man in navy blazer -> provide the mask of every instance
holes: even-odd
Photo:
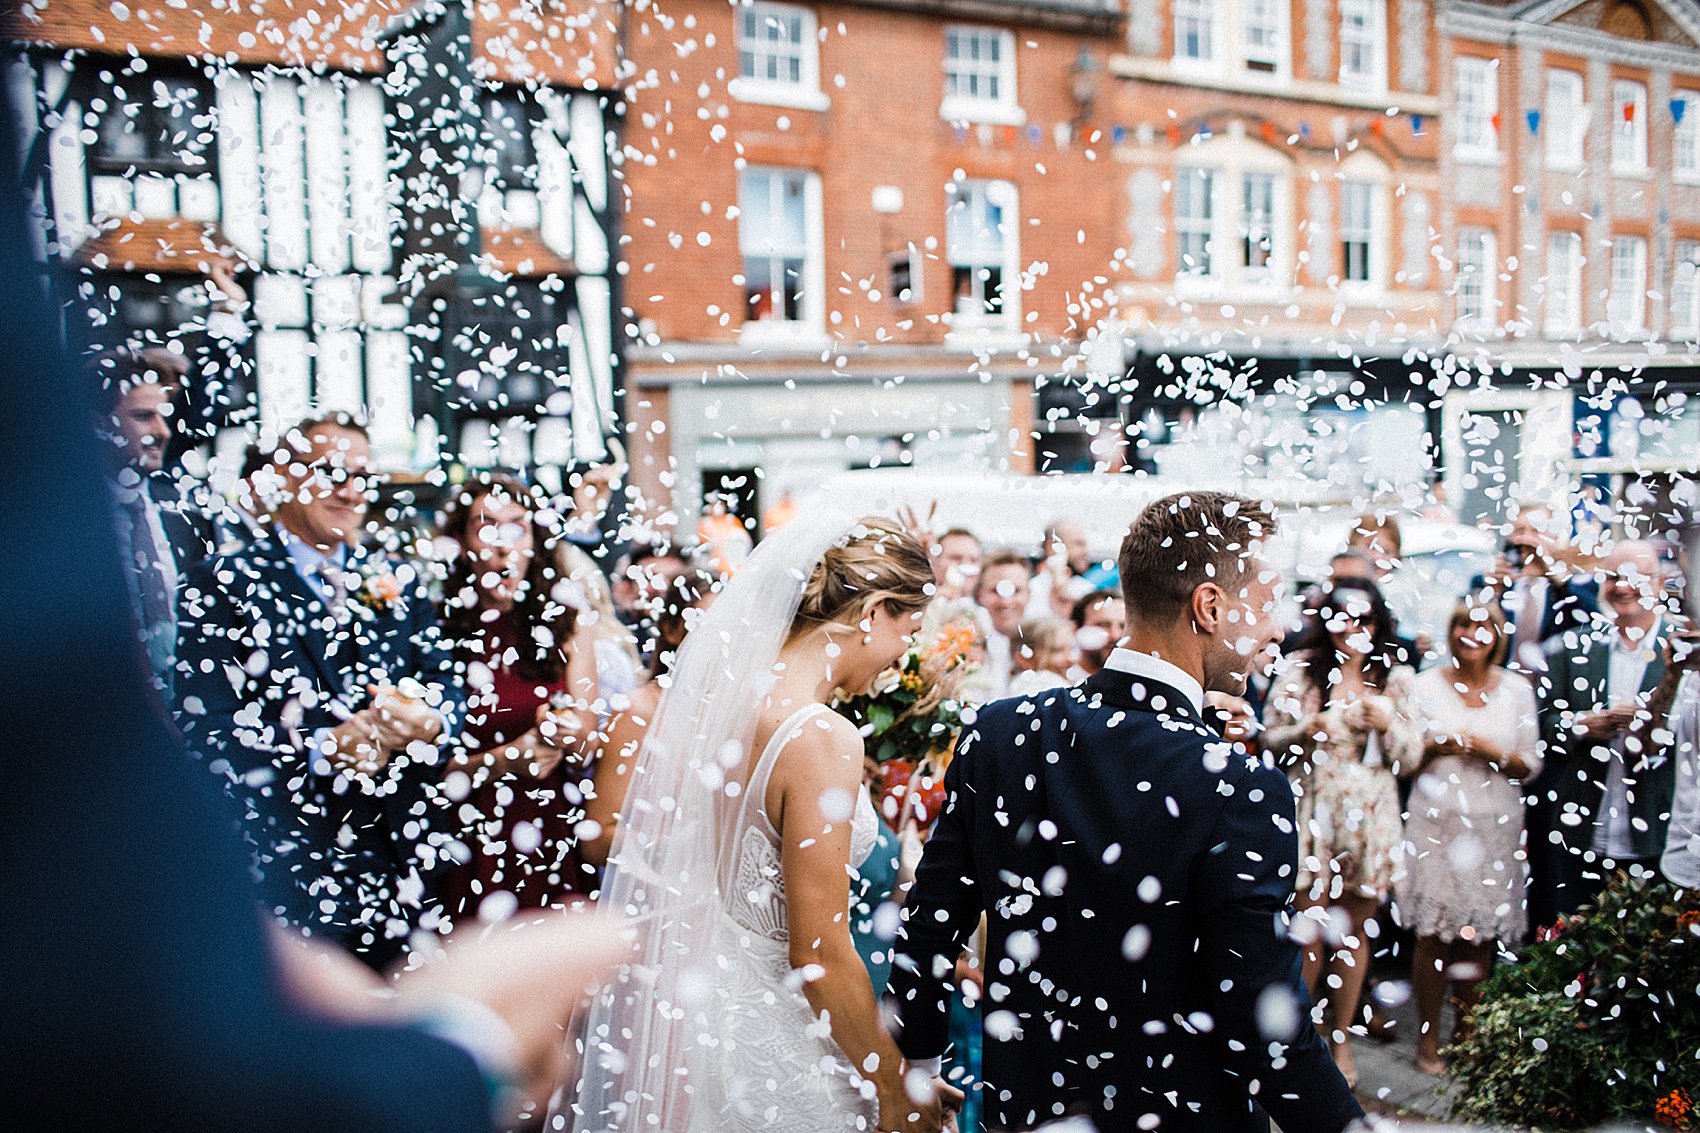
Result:
[[[993,1129],[1026,1130],[1065,1115],[1086,1115],[1104,1130],[1266,1131],[1272,1115],[1286,1133],[1336,1133],[1363,1114],[1312,1026],[1299,949],[1286,930],[1297,855],[1292,790],[1282,772],[1226,742],[1205,723],[1205,690],[1241,695],[1252,659],[1280,635],[1273,613],[1278,576],[1258,554],[1275,523],[1263,504],[1217,493],[1197,492],[1153,502],[1133,524],[1118,555],[1129,625],[1128,644],[1082,685],[989,704],[963,733],[946,777],[948,801],[921,860],[896,943],[890,997],[904,1055],[926,1070],[948,1043],[947,998],[954,962],[984,915],[987,919],[983,1095],[987,1122]]]
[[[245,828],[270,907],[292,925],[351,949],[378,968],[397,956],[410,929],[425,923],[424,881],[441,862],[439,847],[451,836],[434,785],[442,772],[438,744],[453,734],[464,700],[419,570],[356,544],[367,507],[368,442],[363,428],[348,418],[306,421],[288,434],[274,459],[286,489],[269,536],[191,569],[180,594],[178,719],[187,740],[225,774],[244,811]]]

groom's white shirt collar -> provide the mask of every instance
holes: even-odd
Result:
[[[1185,695],[1197,713],[1202,717],[1204,691],[1198,681],[1179,667],[1152,654],[1116,647],[1105,662],[1104,668],[1144,678],[1170,686]]]

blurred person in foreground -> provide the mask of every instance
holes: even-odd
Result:
[[[1410,703],[1412,673],[1393,634],[1392,619],[1375,589],[1339,584],[1329,591],[1316,613],[1324,636],[1309,648],[1290,655],[1265,708],[1263,744],[1289,772],[1297,798],[1299,865],[1296,875],[1297,903],[1304,917],[1306,984],[1315,989],[1323,976],[1328,989],[1317,993],[1333,1014],[1324,1021],[1333,1054],[1348,1082],[1357,1083],[1351,1037],[1364,1031],[1359,1011],[1371,950],[1367,926],[1402,876],[1403,829],[1396,773],[1416,759],[1422,740]]]
[[[1118,563],[1129,619],[1129,642],[1084,684],[986,706],[963,732],[946,775],[947,803],[921,860],[900,928],[889,996],[904,1053],[925,1073],[946,1048],[949,993],[956,959],[982,919],[987,921],[984,1101],[989,1128],[1019,1130],[1080,1114],[1104,1129],[1267,1130],[1272,1116],[1287,1133],[1337,1133],[1362,1113],[1309,1021],[1299,950],[1286,933],[1297,859],[1291,791],[1279,769],[1231,750],[1204,722],[1206,690],[1240,694],[1251,659],[1276,638],[1279,576],[1261,556],[1275,520],[1259,502],[1196,491],[1150,503],[1123,540]]]
[[[617,939],[591,921],[554,919],[482,944],[455,942],[451,954],[384,994],[360,972],[353,991],[302,992],[323,970],[270,940],[227,803],[203,768],[190,760],[166,718],[137,643],[101,456],[87,426],[96,405],[51,336],[62,320],[44,308],[25,251],[22,194],[0,172],[0,298],[8,343],[0,367],[16,397],[0,425],[0,461],[13,505],[0,512],[0,630],[8,646],[0,660],[0,713],[8,722],[8,757],[0,761],[0,898],[8,923],[0,938],[0,1056],[6,1067],[0,1098],[13,1129],[320,1131],[324,1133],[486,1133],[505,1117],[491,1098],[548,1081],[562,1052],[561,1034],[586,986],[620,956]],[[66,689],[98,689],[67,712]]]
[[[1643,732],[1651,746],[1652,757],[1673,763],[1675,771],[1671,815],[1659,871],[1675,885],[1700,889],[1700,631],[1691,624],[1669,636],[1666,648],[1666,670],[1649,701],[1649,721]]]
[[[513,909],[561,904],[593,889],[573,850],[583,802],[580,780],[595,742],[597,686],[595,648],[590,621],[570,602],[553,557],[555,537],[539,523],[542,500],[528,487],[506,475],[483,475],[462,484],[450,501],[440,534],[458,549],[443,590],[443,636],[463,677],[467,708],[459,751],[448,763],[443,785],[457,802],[471,857],[448,872],[437,887],[450,916],[472,916],[490,901],[484,920]]]
[[[1517,508],[1505,530],[1504,544],[1491,569],[1470,583],[1471,593],[1485,591],[1488,599],[1498,604],[1513,632],[1508,663],[1533,674],[1545,663],[1543,645],[1568,630],[1588,631],[1599,602],[1599,585],[1578,568],[1576,554],[1562,537],[1558,517],[1547,507]]]
[[[1414,1064],[1427,1075],[1444,1071],[1439,1033],[1441,1009],[1449,982],[1455,987],[1458,1013],[1452,1041],[1461,1035],[1481,982],[1493,967],[1496,943],[1514,950],[1525,933],[1527,876],[1520,783],[1541,769],[1535,690],[1526,676],[1503,667],[1510,635],[1498,607],[1466,599],[1457,606],[1446,631],[1449,661],[1416,675],[1411,689],[1425,732],[1421,756],[1402,772],[1415,775],[1406,822],[1409,879],[1400,894],[1401,913],[1418,936],[1411,969],[1420,1025]]]
[[[181,592],[177,719],[190,746],[205,757],[243,809],[243,825],[270,909],[296,928],[349,948],[380,969],[398,956],[411,929],[435,927],[437,910],[425,908],[426,879],[444,864],[440,853],[449,841],[447,802],[435,790],[445,759],[442,745],[456,732],[465,702],[420,569],[361,545],[371,483],[368,435],[352,418],[333,416],[306,420],[285,434],[271,460],[284,485],[267,537],[199,564],[187,574]]]
[[[1659,756],[1640,733],[1651,696],[1664,675],[1666,642],[1672,626],[1665,614],[1665,568],[1656,547],[1645,541],[1622,541],[1614,547],[1602,562],[1600,596],[1608,624],[1589,634],[1563,634],[1548,644],[1538,688],[1545,767],[1530,785],[1530,793],[1547,811],[1550,833],[1547,844],[1531,847],[1544,858],[1546,886],[1531,893],[1531,912],[1538,927],[1573,912],[1596,896],[1616,869],[1656,875],[1670,817],[1675,781],[1675,764]]]

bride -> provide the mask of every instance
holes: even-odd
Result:
[[[829,706],[836,694],[859,692],[902,655],[930,597],[932,574],[925,548],[895,524],[822,510],[797,519],[756,548],[686,639],[634,770],[603,888],[603,904],[634,919],[640,954],[593,1006],[582,1053],[584,1080],[572,1112],[575,1133],[693,1133],[846,1130],[936,1133],[961,1093],[906,1063],[882,1023],[876,998],[849,931],[850,873],[875,846],[877,818],[862,783],[863,749],[857,729]]]

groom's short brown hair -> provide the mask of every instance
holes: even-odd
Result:
[[[1175,494],[1153,501],[1143,509],[1122,541],[1118,558],[1121,585],[1130,620],[1147,619],[1156,622],[1171,620],[1180,615],[1197,586],[1209,581],[1226,581],[1243,571],[1254,544],[1269,539],[1277,525],[1270,508],[1262,502],[1222,492],[1196,491]]]

